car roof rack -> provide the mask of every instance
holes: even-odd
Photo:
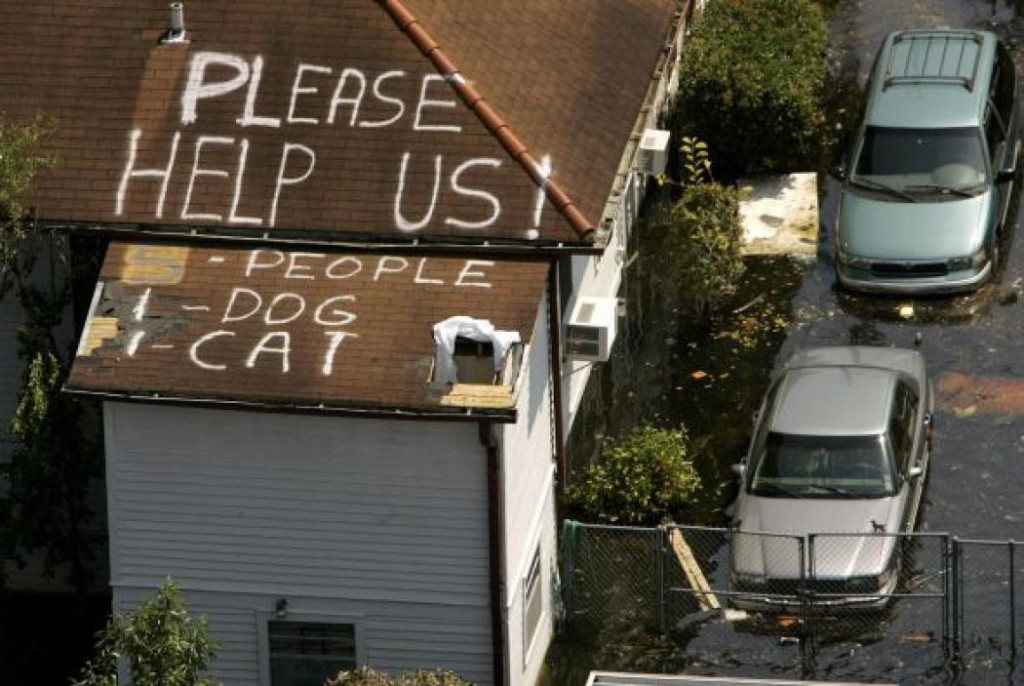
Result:
[[[981,54],[982,34],[967,30],[913,30],[899,33],[894,37],[883,84],[883,90],[895,85],[913,83],[961,85],[969,91],[973,91],[977,75]]]

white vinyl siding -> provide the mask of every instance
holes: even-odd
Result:
[[[260,672],[256,612],[273,613],[276,600],[285,597],[291,611],[363,616],[365,655],[369,665],[390,670],[433,665],[452,669],[483,685],[491,682],[487,484],[487,462],[476,424],[251,413],[210,409],[107,403],[105,407],[112,574],[115,603],[136,603],[170,574],[209,616],[212,634],[223,642],[215,674],[227,684],[258,684]]]
[[[555,519],[554,496],[555,476],[552,395],[547,302],[546,296],[540,305],[523,374],[523,385],[517,398],[517,423],[502,426],[501,443],[505,513],[506,567],[506,602],[509,682],[514,686],[531,686],[537,681],[552,634],[551,585],[553,580],[551,571],[555,565]],[[540,628],[528,646],[524,639],[524,582],[539,546],[540,552],[541,613]]]

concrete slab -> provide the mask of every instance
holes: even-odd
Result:
[[[815,173],[805,172],[743,180],[738,184],[741,192],[739,212],[744,234],[742,251],[744,255],[787,255],[809,261],[816,259],[819,225],[817,178]]]

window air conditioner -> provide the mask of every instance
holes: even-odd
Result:
[[[655,129],[646,129],[641,139],[637,156],[637,165],[640,172],[647,175],[657,176],[665,172],[670,135],[670,131]]]
[[[618,299],[609,297],[593,297],[581,296],[577,300],[566,328],[566,355],[572,359],[586,361],[608,361],[617,330]]]

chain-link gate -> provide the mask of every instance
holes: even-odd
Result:
[[[948,684],[963,675],[1012,678],[1024,627],[1024,599],[1017,598],[1014,579],[1024,573],[1024,552],[1013,542],[960,541],[946,534],[818,534],[805,537],[743,532],[722,528],[671,526],[648,528],[608,527],[567,522],[563,531],[562,578],[568,621],[594,629],[626,624],[670,637],[680,653],[679,660],[710,661],[728,665],[746,674],[791,672],[801,677],[819,675],[854,680],[877,679]]]

